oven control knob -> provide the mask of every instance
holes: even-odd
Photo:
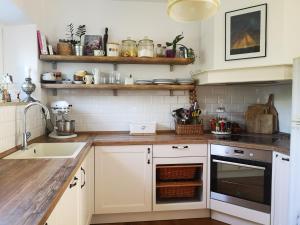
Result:
[[[250,153],[249,156],[252,157],[255,155],[252,153]]]

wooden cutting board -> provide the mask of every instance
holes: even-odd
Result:
[[[247,132],[252,133],[268,134],[272,134],[279,131],[278,120],[278,113],[274,105],[274,96],[272,93],[269,97],[268,103],[266,104],[256,104],[248,107],[248,109],[246,113],[245,114],[246,126]]]
[[[275,107],[274,104],[274,96],[272,93],[269,97],[268,103],[267,104],[269,108],[269,113],[273,115],[274,116],[273,119],[273,126],[274,132],[279,132],[279,127],[278,112]]]

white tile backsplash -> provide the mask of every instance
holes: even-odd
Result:
[[[0,109],[0,153],[22,143],[23,121],[23,114],[24,106],[1,106]],[[28,110],[27,119],[28,131],[32,133],[31,139],[39,136],[43,134],[44,130],[44,125],[41,118],[41,114],[39,108],[34,107]]]
[[[57,96],[52,96],[51,92],[49,92],[48,99],[48,104],[56,100],[65,100],[74,106],[70,114],[70,118],[76,120],[76,131],[128,131],[130,122],[157,122],[157,129],[162,130],[170,130],[174,129],[174,122],[171,114],[172,110],[183,107],[189,107],[189,91],[174,91],[172,96],[170,96],[170,92],[165,90],[125,91],[124,90],[118,91],[118,96],[113,96],[113,93],[109,91],[85,90],[76,91],[58,90]]]
[[[275,105],[279,113],[280,132],[290,132],[291,104],[292,88],[291,84],[253,85],[252,85],[229,85],[207,86],[197,86],[197,95],[200,107],[202,110],[202,116],[204,120],[205,129],[209,129],[209,120],[214,116],[222,116],[240,124],[243,128],[245,124],[244,115],[249,105],[260,103],[266,103],[270,94],[273,93],[275,100]],[[226,110],[226,114],[220,114],[216,113],[216,109],[221,106],[224,106]]]

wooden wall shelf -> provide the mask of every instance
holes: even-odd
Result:
[[[40,55],[40,60],[46,62],[50,62],[55,64],[59,62],[88,63],[108,63],[116,65],[119,64],[141,64],[164,65],[170,65],[171,70],[174,65],[186,65],[190,64],[194,62],[194,59],[186,58],[161,58],[157,57],[151,58],[127,57],[123,57],[93,56],[78,56],[70,55],[72,56],[54,55]]]
[[[84,84],[41,84],[42,89],[50,89],[54,90],[54,95],[58,89],[93,89],[108,90],[112,90],[114,91],[114,95],[117,95],[117,90],[168,90],[170,91],[170,95],[173,95],[173,91],[178,90],[191,90],[195,89],[195,85],[134,85],[114,84],[88,84],[90,85]]]
[[[96,89],[117,90],[192,90],[196,87],[193,85],[133,85],[113,84],[64,84],[41,84],[41,87],[47,89]]]

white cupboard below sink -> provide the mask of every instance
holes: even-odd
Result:
[[[95,213],[98,214],[122,213],[137,212],[150,212],[152,209],[152,146],[142,145],[133,145],[131,146],[115,146],[95,147]]]
[[[85,159],[78,170],[62,196],[53,210],[50,216],[49,216],[45,225],[89,225],[90,223],[91,217],[94,212],[94,191],[93,187],[94,183],[93,181],[94,173],[94,147],[89,152]]]

